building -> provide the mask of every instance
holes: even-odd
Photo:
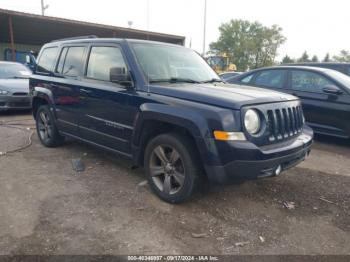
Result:
[[[175,44],[184,45],[185,37],[173,35],[133,29],[106,25],[79,21],[53,17],[0,9],[0,60],[5,60],[5,50],[13,54],[15,51],[27,52],[32,51],[35,53],[39,51],[42,45],[53,40],[57,39],[80,36],[91,35],[95,35],[99,37],[112,37],[123,38],[146,39],[156,41],[166,42]]]

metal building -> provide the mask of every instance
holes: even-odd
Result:
[[[99,37],[114,37],[123,38],[146,39],[184,45],[185,37],[173,35],[133,29],[106,25],[79,21],[53,17],[0,9],[0,60],[4,60],[5,54],[5,49],[8,52],[20,51],[27,52],[31,51],[38,52],[42,45],[53,40],[63,38],[87,35],[95,35]]]

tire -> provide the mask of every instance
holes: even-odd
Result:
[[[189,199],[199,187],[200,183],[201,167],[200,169],[199,158],[192,141],[187,137],[174,133],[167,134],[162,134],[152,139],[148,144],[145,151],[144,166],[149,184],[153,192],[161,199],[169,203],[180,203]]]
[[[43,105],[38,108],[36,115],[36,127],[38,136],[41,143],[46,147],[56,147],[60,145],[64,142],[64,137],[59,134],[52,112],[50,110],[48,105]]]

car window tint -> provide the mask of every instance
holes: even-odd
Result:
[[[46,48],[43,50],[38,62],[37,67],[37,72],[48,73],[51,71],[57,55],[58,49],[57,47],[49,47],[51,48]]]
[[[321,75],[319,74],[307,71],[292,71],[291,84],[292,89],[295,90],[301,91],[312,92],[322,93],[322,89],[326,86],[328,85],[332,85],[333,83]]]
[[[83,57],[85,49],[85,47],[69,47],[66,56],[63,68],[62,74],[66,76],[77,76],[81,74],[83,66]]]
[[[61,52],[58,64],[55,72],[60,73],[62,73],[64,63],[68,49],[67,47],[64,47]]]
[[[283,70],[269,70],[267,71],[259,72],[255,80],[255,84],[259,86],[262,86],[274,88],[283,88],[285,71]]]
[[[240,80],[240,82],[245,83],[249,83],[252,79],[254,75],[255,74],[250,74],[250,75],[245,77]]]
[[[349,75],[350,77],[350,67],[348,67],[347,70],[347,75]]]
[[[124,60],[120,49],[116,47],[102,47],[92,47],[91,50],[88,64],[87,73],[87,77],[99,80],[110,81],[110,69],[116,67],[123,68],[127,71],[126,65]]]

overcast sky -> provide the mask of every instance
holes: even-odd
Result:
[[[207,21],[207,45],[218,38],[219,34],[218,29],[221,23],[234,19],[245,19],[251,21],[258,21],[265,25],[270,26],[276,24],[283,28],[283,33],[287,38],[287,42],[279,49],[279,58],[287,54],[293,57],[300,57],[305,50],[311,55],[317,54],[322,59],[328,51],[331,55],[339,53],[341,49],[350,50],[350,36],[349,32],[350,16],[350,1],[346,0],[208,0]],[[126,27],[128,21],[133,21],[134,28],[186,36],[186,47],[192,41],[192,48],[202,53],[204,0],[149,0],[149,23],[147,23],[147,0],[45,0],[45,4],[50,4],[45,15]],[[0,0],[0,8],[40,14],[40,0]]]

